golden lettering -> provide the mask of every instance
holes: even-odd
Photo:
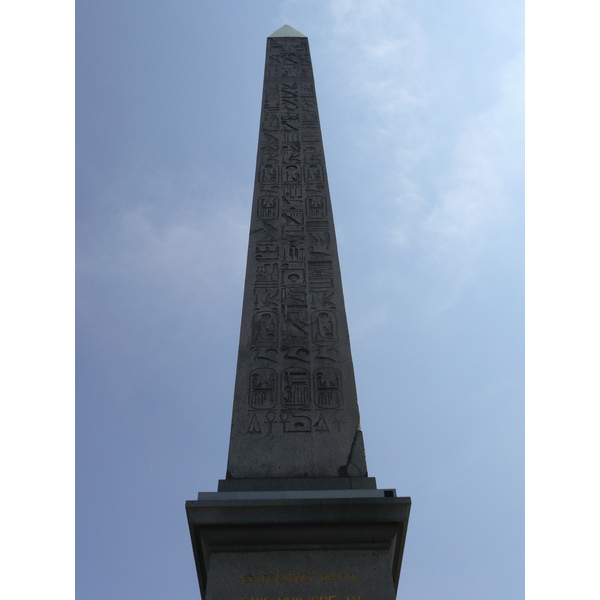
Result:
[[[262,573],[262,582],[277,583],[316,583],[316,575],[313,573],[282,573],[272,574]],[[243,575],[243,583],[258,583],[258,575]],[[332,574],[325,574],[321,577],[323,581],[334,581],[336,575]]]

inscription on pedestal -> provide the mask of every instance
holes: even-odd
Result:
[[[274,553],[258,552],[250,554],[238,553],[217,553],[211,558],[210,575],[206,600],[325,600],[391,600],[395,597],[389,565],[389,552],[381,550],[342,550],[338,551],[286,551]],[[219,595],[212,591],[218,587]],[[211,586],[212,581],[218,582]]]

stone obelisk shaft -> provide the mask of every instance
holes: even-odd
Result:
[[[365,477],[367,473],[331,205],[308,40],[291,30],[293,37],[268,37],[255,182],[227,474],[228,479],[322,477]]]

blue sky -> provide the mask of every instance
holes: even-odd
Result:
[[[213,486],[224,470],[227,420],[237,338],[235,284],[236,228],[247,228],[249,187],[258,121],[259,89],[265,36],[287,21],[311,36],[321,114],[328,105],[326,146],[338,233],[346,236],[340,250],[346,294],[353,284],[350,321],[355,363],[366,374],[358,386],[363,418],[375,423],[365,435],[370,470],[379,481],[413,497],[414,505],[401,584],[401,597],[473,597],[495,586],[512,594],[522,560],[501,552],[519,546],[514,511],[519,492],[513,485],[520,464],[511,453],[517,395],[478,392],[479,381],[486,377],[492,391],[502,369],[508,383],[516,373],[502,361],[514,346],[510,306],[521,301],[513,286],[523,258],[522,233],[505,210],[516,201],[509,156],[522,163],[510,110],[512,93],[498,103],[499,81],[507,92],[519,79],[499,76],[522,32],[522,6],[497,3],[393,5],[365,19],[365,5],[261,4],[259,8],[225,3],[226,16],[206,4],[135,5],[91,7],[73,3],[30,2],[3,5],[0,38],[3,84],[2,236],[2,437],[4,567],[0,585],[5,597],[74,596],[75,554],[75,21],[78,25],[77,262],[78,592],[81,597],[153,598],[176,595],[197,598],[181,500]],[[576,0],[567,7],[531,0],[526,7],[526,517],[527,599],[598,596],[599,524],[597,477],[600,313],[598,210],[600,145],[600,88],[597,84],[597,7],[588,0]],[[388,135],[420,88],[406,68],[394,93],[402,62],[391,60],[399,47],[421,76],[433,72],[433,102],[421,117],[413,107],[398,137]],[[235,55],[215,51],[213,42],[225,31],[236,31],[243,49]],[[355,69],[353,91],[342,52],[372,59],[370,68]],[[476,198],[495,177],[493,206],[459,200]],[[373,53],[369,31],[397,32]],[[235,92],[217,98],[215,82],[228,83],[237,75]],[[487,152],[473,152],[461,178],[458,160],[477,144]],[[373,200],[387,212],[364,211],[356,198]],[[354,41],[335,45],[333,14],[342,15],[335,33]],[[426,61],[418,63],[418,33],[423,34]],[[472,501],[458,511],[455,488]],[[244,114],[253,93],[257,107]],[[383,430],[395,415],[393,435]],[[207,377],[198,366],[216,367]],[[445,171],[433,158],[447,158]],[[331,177],[333,159],[341,176]]]
[[[266,37],[286,22],[308,36],[312,55],[369,472],[381,487],[393,487],[413,501],[398,598],[493,599],[524,597],[524,10],[522,2],[225,2],[147,1],[78,3],[76,17],[76,289],[77,592],[79,600],[199,598],[183,503],[201,491],[213,491],[225,472],[258,130]]]

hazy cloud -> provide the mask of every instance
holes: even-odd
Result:
[[[364,2],[352,0],[332,0],[330,8],[333,19],[333,46],[341,58],[346,57],[343,66],[349,73],[353,94],[369,102],[374,110],[382,116],[409,111],[427,104],[426,79],[426,40],[417,21],[405,12],[403,3],[378,0]],[[388,131],[386,126],[382,131]]]
[[[434,43],[420,24],[419,18],[402,3],[385,0],[362,2],[351,0],[333,0],[330,4],[333,26],[332,46],[337,51],[339,68],[350,83],[352,98],[363,106],[361,132],[385,161],[386,182],[379,182],[378,198],[388,198],[385,227],[388,244],[399,249],[416,246],[423,260],[437,271],[442,266],[455,289],[470,276],[490,228],[521,209],[523,194],[518,191],[524,176],[524,62],[522,53],[497,64],[497,75],[479,86],[492,85],[483,95],[488,99],[477,111],[468,103],[461,102],[461,95],[472,93],[459,88],[460,77],[453,74],[446,57],[433,54]],[[444,122],[448,110],[453,111],[454,120]],[[513,10],[502,22],[515,17]]]
[[[247,247],[248,221],[247,190],[236,189],[234,185],[211,185],[211,179],[199,171],[177,172],[168,170],[150,174],[141,169],[104,192],[111,197],[98,200],[114,207],[110,218],[88,238],[83,232],[80,236],[78,258],[78,276],[88,278],[100,277],[116,284],[125,281],[130,285],[160,287],[169,297],[184,296],[197,307],[210,306],[212,310],[220,310],[234,288],[236,292],[244,278],[244,261]],[[234,304],[239,304],[238,292]]]

